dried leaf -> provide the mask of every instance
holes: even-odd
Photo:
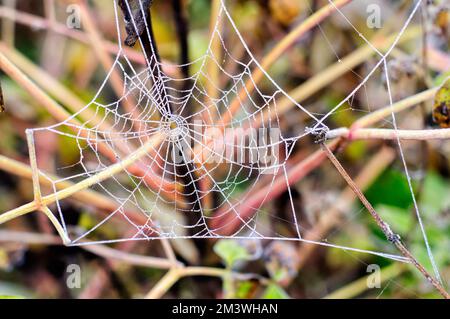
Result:
[[[450,128],[450,79],[448,79],[437,92],[435,96],[433,110],[433,121],[438,124],[443,128]]]

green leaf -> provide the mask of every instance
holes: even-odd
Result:
[[[412,199],[407,180],[402,172],[394,170],[388,170],[379,177],[365,193],[366,196],[370,203],[374,206],[378,204],[384,204],[401,208],[409,208],[412,204]]]
[[[394,232],[397,232],[404,236],[409,232],[412,226],[413,221],[411,212],[409,210],[387,205],[378,205],[375,209],[388,224],[390,225]]]
[[[236,293],[236,297],[240,299],[248,298],[250,293],[251,293],[253,286],[254,286],[252,282],[248,281],[243,281],[245,282],[240,282],[236,283],[237,287]]]
[[[221,257],[225,264],[228,268],[232,268],[238,261],[249,260],[251,256],[249,255],[247,251],[244,247],[239,245],[237,241],[231,240],[225,239],[227,240],[221,240],[217,242],[214,246],[214,252]]]
[[[266,289],[263,294],[262,297],[264,299],[288,299],[290,298],[283,288],[276,284],[270,284]]]

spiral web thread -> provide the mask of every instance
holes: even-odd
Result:
[[[68,167],[59,168],[60,180],[49,179],[53,185],[53,194],[58,194],[59,183],[90,181],[87,186],[110,197],[117,203],[117,208],[84,229],[72,229],[67,226],[62,196],[53,208],[71,245],[166,238],[229,238],[303,241],[308,243],[373,254],[400,261],[408,261],[402,256],[333,244],[326,240],[314,241],[302,239],[302,221],[298,219],[288,179],[289,163],[293,149],[304,137],[327,129],[326,120],[333,114],[343,111],[357,111],[351,106],[357,94],[364,94],[370,79],[378,72],[384,73],[387,80],[387,92],[389,103],[393,103],[387,59],[419,9],[421,0],[411,3],[411,11],[390,48],[383,54],[357,29],[340,9],[336,8],[335,14],[373,50],[377,56],[376,63],[365,75],[357,74],[361,81],[348,96],[327,113],[313,112],[293,99],[270,77],[253,56],[223,1],[207,51],[201,58],[189,64],[193,74],[188,77],[170,76],[163,70],[176,69],[180,72],[185,66],[166,65],[158,61],[153,51],[148,57],[144,52],[148,67],[140,70],[128,58],[121,44],[125,36],[121,26],[122,17],[118,4],[114,0],[119,50],[113,66],[92,101],[65,121],[51,126],[29,130],[30,140],[34,149],[34,137],[40,133],[49,131],[75,142],[80,154],[79,161]],[[281,184],[287,183],[290,211],[281,218],[264,207],[265,200],[255,206],[250,205],[252,190],[257,191],[263,186],[273,189]],[[210,134],[213,129],[223,132],[231,128],[233,138],[224,145],[234,150],[238,147],[258,160],[249,162],[227,157],[211,146]],[[294,112],[300,112],[305,126],[295,125],[295,130],[288,132],[274,130],[282,127],[283,117],[279,115],[287,104],[294,104]],[[400,140],[398,145],[419,223],[434,271],[438,274],[413,191]],[[106,103],[108,82],[114,71],[123,75],[123,95],[118,99]],[[257,136],[250,134],[245,144],[236,143],[241,133],[252,127],[277,131],[276,135],[267,137],[263,145],[257,141]],[[126,238],[108,238],[101,228],[111,223],[116,227],[132,226]],[[340,62],[324,27],[318,25],[318,29]],[[260,161],[275,149],[280,150],[268,162]],[[360,112],[370,112],[370,98],[366,96],[367,106],[358,108]],[[211,64],[219,70],[220,78],[209,71]],[[230,105],[237,100],[239,104],[236,111],[231,112]],[[393,112],[390,124],[397,130],[397,122]],[[199,146],[205,152],[207,160],[198,155]],[[114,166],[114,174],[99,178]],[[263,78],[259,81],[253,78],[256,70]],[[176,154],[181,155],[181,161],[175,161]],[[147,27],[144,33],[151,39]],[[217,42],[221,50],[217,54]],[[131,21],[137,30],[136,21]],[[215,95],[209,94],[212,87]],[[238,92],[244,92],[244,99]]]

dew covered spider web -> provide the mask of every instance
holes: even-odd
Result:
[[[376,251],[341,245],[322,238],[316,241],[304,239],[304,222],[294,202],[292,174],[301,175],[301,171],[293,172],[300,157],[296,155],[303,144],[329,129],[329,121],[332,116],[343,113],[356,117],[376,111],[376,105],[391,105],[398,96],[390,83],[389,58],[413,21],[417,21],[421,1],[411,1],[403,20],[391,15],[396,23],[390,31],[392,41],[386,50],[378,50],[365,34],[371,30],[352,24],[352,15],[365,7],[337,8],[329,19],[341,25],[374,55],[364,68],[346,70],[357,76],[359,80],[344,99],[340,99],[328,109],[321,105],[299,103],[277,84],[253,55],[225,2],[221,2],[217,20],[204,55],[186,65],[175,65],[161,62],[156,54],[148,26],[136,23],[136,16],[145,16],[144,1],[138,1],[139,7],[130,7],[127,1],[123,2],[131,14],[124,18],[118,2],[113,0],[119,50],[112,67],[91,102],[63,122],[30,131],[34,141],[49,132],[61,136],[65,147],[76,150],[77,162],[58,168],[59,180],[52,179],[43,172],[54,187],[50,195],[57,199],[51,209],[59,219],[72,245],[167,238],[241,238],[301,241],[353,251],[370,253],[405,262],[404,257],[388,252]],[[75,227],[70,224],[65,202],[69,195],[60,193],[69,183],[84,183],[85,188],[99,192],[114,202],[115,206],[100,213],[90,214],[92,218]],[[126,36],[125,23],[137,33],[143,31],[137,42],[142,47],[147,67],[134,65],[122,44]],[[315,29],[321,34],[330,63],[342,61],[338,48],[340,39],[331,39],[327,34],[330,25],[325,21]],[[414,194],[401,142],[397,140],[401,162],[405,170],[418,220],[431,261],[437,272]],[[115,74],[121,74],[123,90],[119,98],[114,97],[109,86]],[[279,214],[276,207],[270,207],[270,202],[283,192],[287,195],[283,214]],[[393,113],[382,125],[397,129],[397,121]],[[368,86],[379,86],[377,97],[367,94]],[[190,75],[182,73],[188,65]],[[379,84],[384,76],[385,86]]]

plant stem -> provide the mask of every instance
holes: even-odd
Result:
[[[2,19],[1,28],[2,26],[2,41],[4,41],[8,46],[13,47],[15,42],[15,25],[14,21],[9,21],[6,19]],[[4,6],[4,8],[13,11],[15,11],[16,4],[16,0],[5,0],[4,2],[3,0]]]
[[[156,285],[152,289],[145,297],[147,299],[158,299],[164,295],[180,278],[187,276],[205,276],[222,277],[226,275],[227,271],[224,269],[215,268],[207,267],[179,267],[170,269]]]
[[[38,209],[38,205],[33,201],[34,202],[31,202],[11,210],[0,215],[0,225],[11,220],[29,213],[37,210]]]
[[[79,98],[59,81],[41,68],[39,67],[14,48],[9,47],[2,43],[0,43],[0,52],[3,54],[13,63],[42,88],[69,109],[73,113],[79,113],[79,118],[83,121],[89,123],[91,127],[97,126],[100,130],[111,131],[112,129],[110,124],[106,124],[104,118],[102,118],[90,108],[86,108],[86,103]]]
[[[330,139],[339,137],[343,137],[350,141],[355,140],[366,139],[397,140],[398,137],[401,140],[423,140],[446,139],[450,139],[450,129],[440,129],[418,130],[401,130],[389,129],[367,128],[356,128],[352,129],[344,128],[340,128],[329,131],[326,135],[326,139]]]
[[[365,291],[369,289],[367,282],[368,278],[374,275],[367,275],[343,287],[324,297],[324,299],[347,299],[355,297],[361,294]],[[384,281],[390,280],[398,276],[408,269],[403,264],[395,263],[383,268],[380,272],[381,282],[386,282]]]
[[[35,201],[34,201],[7,212],[0,215],[0,224],[1,224],[15,218],[36,210],[42,206],[47,206],[57,201],[68,197],[78,192],[102,181],[111,177],[127,168],[142,157],[147,155],[147,153],[154,149],[155,145],[159,144],[162,137],[162,135],[157,135],[150,139],[142,146],[134,152],[119,162],[110,166],[106,169],[69,187],[60,190],[55,193],[42,197],[39,204]]]
[[[57,121],[68,124],[69,128],[75,129],[75,132],[90,141],[90,134],[81,123],[68,112],[58,103],[33,82],[19,69],[0,51],[0,68],[25,89],[35,100],[43,105],[47,110]],[[173,190],[180,186],[170,181],[164,180],[157,174],[144,169],[141,165],[136,164],[131,167],[130,171],[139,176],[143,176],[147,184],[152,188],[160,190],[163,195],[177,202],[181,208],[185,203],[175,198]],[[116,154],[111,150],[110,146],[103,142],[94,140],[92,142],[97,144],[99,152],[100,152],[113,162],[117,162]],[[129,153],[129,148],[125,153]],[[113,135],[113,132],[108,133]],[[121,148],[119,143],[118,148]],[[78,127],[79,132],[76,131]]]
[[[96,245],[85,245],[79,246],[83,249],[91,252],[95,254],[104,258],[116,259],[128,263],[132,265],[139,266],[162,269],[169,269],[174,267],[182,267],[183,265],[181,262],[172,260],[163,258],[146,256],[128,253],[108,247],[109,246],[94,244]]]
[[[232,273],[232,269],[228,267],[226,269],[226,274],[222,277],[223,285],[223,290],[224,298],[227,299],[235,298],[234,280],[233,279]]]
[[[316,241],[326,237],[328,232],[336,227],[344,219],[346,211],[348,211],[355,200],[356,196],[350,187],[346,187],[340,194],[337,200],[322,214],[317,222],[312,229],[308,230],[303,236],[304,240]],[[379,152],[372,157],[355,179],[355,182],[362,191],[368,188],[373,182],[395,158],[395,153],[393,149],[388,147],[383,147]],[[298,269],[301,269],[310,258],[313,253],[319,246],[311,244],[307,244],[303,243],[300,247],[298,255],[303,257],[299,261]]]
[[[119,206],[119,204],[115,202],[108,197],[89,189],[85,189],[78,192],[73,195],[74,200],[90,205],[94,205],[98,210],[115,211]],[[27,165],[4,156],[0,155],[0,169],[17,176],[28,179],[32,179],[32,169]],[[45,175],[39,172],[39,183],[47,187],[51,188],[55,186],[57,190],[65,189],[74,185],[75,184],[68,181],[64,181],[54,184],[53,181],[59,179],[58,177],[47,173]],[[140,212],[136,211],[130,211],[131,215],[142,216]],[[141,220],[144,224],[146,219]]]
[[[322,148],[332,163],[334,165],[341,175],[369,212],[388,240],[396,246],[402,254],[404,256],[410,260],[410,261],[422,274],[439,292],[445,299],[450,299],[450,296],[442,286],[420,263],[410,252],[404,245],[400,239],[400,237],[392,231],[390,227],[375,210],[371,204],[367,199],[353,180],[348,174],[341,164],[330,149],[325,143],[322,143]]]
[[[58,220],[47,206],[43,206],[38,209],[47,216],[47,217],[51,222],[55,228],[58,234],[63,242],[64,245],[68,245],[71,241],[68,237],[60,222]]]
[[[150,292],[146,294],[145,298],[148,299],[159,299],[177,282],[180,278],[179,268],[171,268],[157,283],[150,291]]]
[[[408,109],[425,101],[432,99],[438,90],[440,86],[436,86],[436,87],[429,89],[408,97],[396,102],[392,106],[390,105],[386,106],[370,113],[362,117],[355,122],[351,127],[352,131],[354,129],[371,126],[387,117],[392,115],[392,112],[397,113]]]
[[[57,21],[52,22],[45,18],[28,13],[12,9],[5,6],[0,6],[0,15],[3,21],[10,20],[20,24],[28,26],[34,29],[46,29],[80,42],[85,44],[89,44],[90,40],[87,34],[76,29],[69,28],[64,24],[56,22]],[[145,64],[145,59],[137,52],[128,48],[123,48],[130,60],[141,64]],[[103,44],[110,54],[117,54],[119,51],[119,47],[115,43],[108,41],[104,41]]]
[[[283,192],[291,185],[299,181],[320,165],[326,156],[323,150],[319,149],[300,162],[295,164],[288,172],[288,183],[286,183],[285,177],[281,176],[271,185],[263,187],[256,192],[250,190],[247,194],[246,197],[251,199],[251,203],[247,203],[236,206],[236,210],[240,216],[249,217],[253,210],[252,207],[259,207],[277,196]],[[386,106],[359,119],[351,126],[350,131],[359,129],[369,125],[373,125],[387,117],[392,115],[392,112],[397,113],[410,108],[433,97],[438,88],[432,88],[397,102],[392,105]],[[213,227],[223,224],[228,226],[222,230],[225,234],[233,232],[240,223],[239,219],[233,218],[233,221],[228,221],[226,212],[227,206],[215,213],[216,218],[212,219]],[[342,137],[329,143],[329,147],[334,149],[341,145],[346,139]]]
[[[182,263],[177,261],[175,265],[171,260],[163,258],[139,255],[126,252],[103,245],[99,244],[91,244],[89,245],[79,245],[80,249],[83,249],[103,258],[117,260],[131,265],[138,266],[162,269],[169,269],[175,266],[182,267]],[[0,242],[19,242],[29,244],[60,245],[61,244],[60,237],[52,235],[16,231],[0,230]]]

